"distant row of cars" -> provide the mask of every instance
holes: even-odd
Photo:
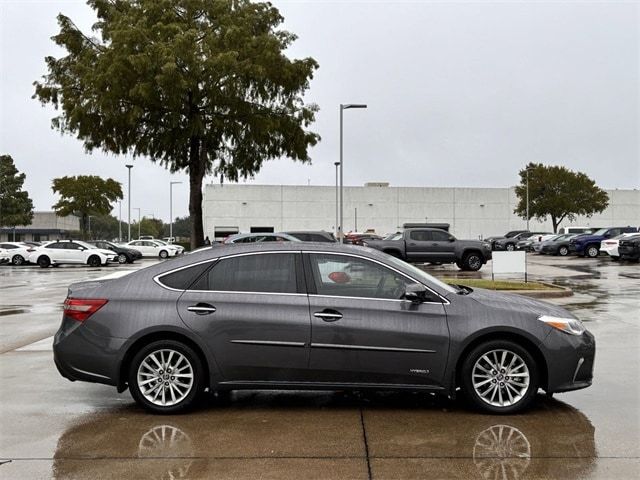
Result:
[[[113,263],[123,264],[131,263],[143,257],[155,257],[163,259],[183,254],[184,250],[183,246],[170,244],[161,240],[154,239],[152,240],[134,240],[123,244],[119,244],[104,240],[98,240],[85,242],[77,240],[58,240],[40,243],[36,242],[6,242],[0,243],[0,263],[10,263],[17,266],[29,263],[36,264],[43,268],[65,264],[80,264],[96,267]]]
[[[613,260],[626,259],[640,259],[640,233],[637,227],[625,226],[627,227],[609,227],[597,229],[593,228],[579,228],[583,231],[556,234],[544,232],[514,231],[509,232],[502,237],[491,237],[486,240],[491,243],[492,250],[505,251],[525,250],[542,254],[565,256],[572,254],[584,257],[595,258],[602,253],[607,253]]]

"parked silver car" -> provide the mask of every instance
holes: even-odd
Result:
[[[223,245],[143,269],[117,279],[88,281],[71,285],[64,307],[62,323],[54,342],[54,360],[61,374],[69,379],[110,384],[123,392],[127,387],[137,402],[153,412],[174,413],[192,406],[203,390],[264,389],[406,389],[455,396],[459,387],[476,407],[493,413],[513,413],[531,404],[539,388],[551,393],[587,387],[591,384],[596,341],[578,319],[560,307],[524,297],[444,284],[418,268],[376,250],[361,247],[308,243],[270,243]]]

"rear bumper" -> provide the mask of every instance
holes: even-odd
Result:
[[[109,337],[103,337],[96,334],[86,325],[64,318],[60,328],[54,337],[53,350],[54,363],[62,376],[72,381],[76,380],[118,386],[119,376],[118,368],[121,348],[125,343],[125,339]]]

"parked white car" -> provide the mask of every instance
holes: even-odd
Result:
[[[9,257],[9,261],[14,265],[21,265],[27,262],[30,254],[34,251],[36,247],[19,242],[2,242],[0,245],[0,249],[6,250]]]
[[[61,240],[48,243],[40,247],[37,247],[30,253],[28,261],[36,263],[42,268],[46,268],[51,265],[72,264],[85,264],[94,267],[106,265],[110,262],[117,262],[117,255],[114,251],[100,249],[82,241],[72,240]]]
[[[167,242],[163,240],[155,239],[154,240],[154,241],[169,247],[177,249],[178,254],[182,254],[184,251],[184,247],[180,246],[182,245],[172,244]]]
[[[126,247],[135,249],[141,252],[144,257],[158,257],[164,259],[178,255],[178,249],[176,246],[164,244],[156,240],[134,240],[124,244]]]
[[[620,258],[618,250],[619,244],[620,239],[628,238],[629,237],[640,236],[636,231],[632,233],[625,233],[612,238],[608,239],[602,241],[600,247],[600,252],[604,252],[608,254],[612,260],[616,261]]]
[[[1,248],[0,249],[0,264],[10,263],[10,258],[11,258],[9,253],[8,250]]]

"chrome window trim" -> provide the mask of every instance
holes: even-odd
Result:
[[[450,303],[446,298],[422,282],[399,270],[376,259],[352,253],[336,252],[321,250],[317,251],[311,250],[271,250],[267,251],[246,252],[220,256],[204,260],[161,273],[153,277],[154,282],[165,289],[178,292],[209,293],[244,294],[267,295],[306,296],[332,298],[343,298],[380,301],[405,302],[409,302],[409,300],[403,299],[386,299],[370,297],[339,296],[335,295],[326,295],[302,293],[255,292],[249,291],[232,291],[177,289],[164,285],[160,280],[161,277],[177,272],[184,269],[207,263],[211,263],[220,260],[242,256],[272,254],[272,253],[281,254],[287,253],[300,254],[319,254],[352,257],[376,263],[401,275],[415,283],[422,285],[429,291],[436,296],[441,299],[441,302],[421,302],[424,304],[430,304],[449,305]]]
[[[359,350],[382,351],[402,352],[411,353],[436,353],[436,350],[418,349],[409,348],[391,347],[383,347],[364,345],[354,345],[336,344],[316,343],[312,343],[309,345],[313,348],[345,349],[352,350]]]

